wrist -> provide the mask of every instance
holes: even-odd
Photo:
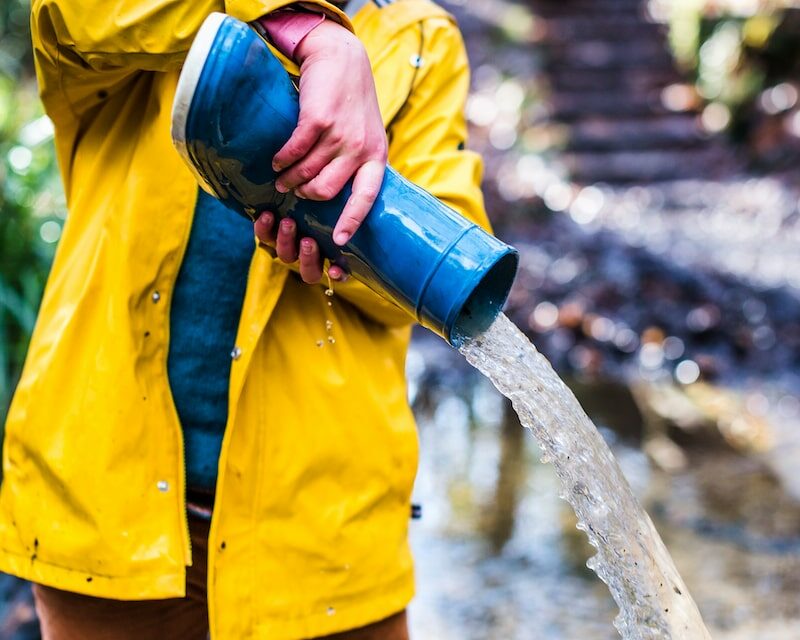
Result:
[[[319,55],[340,51],[342,47],[350,46],[355,37],[348,29],[335,22],[329,20],[321,23],[304,37],[298,44],[294,51],[294,60],[302,66],[307,59]]]
[[[297,61],[297,50],[301,42],[313,31],[325,21],[325,14],[303,11],[279,10],[262,18],[257,21],[258,25],[263,29],[263,33],[281,53]]]

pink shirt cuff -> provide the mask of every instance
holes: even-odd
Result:
[[[325,15],[321,13],[278,11],[262,18],[258,21],[264,28],[273,44],[284,54],[288,57],[294,59],[295,51],[303,39],[315,28],[325,20]]]

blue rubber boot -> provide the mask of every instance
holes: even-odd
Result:
[[[175,145],[204,188],[233,210],[254,220],[265,209],[296,220],[299,236],[315,238],[324,257],[413,315],[423,325],[457,346],[488,327],[503,307],[516,272],[518,253],[388,167],[378,199],[361,227],[343,248],[332,241],[332,230],[351,192],[351,184],[330,202],[315,202],[276,192],[271,159],[290,137],[299,116],[298,93],[289,75],[258,34],[247,24],[217,12],[206,19],[189,52],[180,78],[173,109],[172,134]]]

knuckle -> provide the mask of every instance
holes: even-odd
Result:
[[[385,142],[377,145],[371,145],[368,150],[370,158],[378,161],[382,163],[386,162],[388,158],[388,147]]]
[[[335,147],[339,147],[345,143],[345,137],[342,132],[336,129],[331,129],[327,137],[328,141],[330,145]]]
[[[296,131],[299,135],[307,135],[316,131],[320,123],[320,117],[316,114],[306,112],[301,110],[301,113],[297,124]]]
[[[365,135],[361,134],[353,134],[349,139],[352,148],[360,153],[367,151],[369,147],[368,140]]]
[[[365,186],[360,189],[357,195],[363,200],[369,201],[373,201],[377,198],[379,193],[379,189],[377,186],[369,185],[370,186]]]
[[[328,200],[332,199],[336,196],[338,192],[335,186],[327,184],[318,187],[318,196],[324,200]]]
[[[319,114],[312,119],[309,126],[315,133],[320,133],[332,129],[334,125],[334,119],[330,115],[324,114]]]
[[[315,173],[312,167],[306,165],[297,168],[297,175],[303,182],[307,182],[315,177]]]
[[[305,190],[312,199],[325,201],[334,198],[336,194],[335,187],[326,183],[324,184],[320,184],[314,185]]]

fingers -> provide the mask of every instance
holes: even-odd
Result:
[[[331,265],[328,270],[328,274],[331,280],[338,282],[344,282],[348,279],[348,275],[342,268],[337,265]]]
[[[338,195],[355,172],[358,167],[358,163],[355,158],[337,157],[325,166],[317,176],[309,182],[296,189],[296,194],[303,198],[318,201],[329,201]]]
[[[364,164],[356,173],[353,183],[352,194],[340,216],[333,233],[334,242],[340,246],[346,244],[364,220],[374,204],[380,191],[386,167],[385,163],[378,160],[374,160]]]
[[[275,245],[276,237],[274,226],[275,217],[273,213],[265,211],[261,213],[259,217],[254,224],[254,232],[256,237],[260,243],[271,246]]]
[[[305,197],[299,188],[316,179],[329,163],[334,160],[337,153],[337,147],[319,142],[307,155],[284,171],[276,181],[276,190],[282,194],[293,190],[301,197]]]
[[[276,240],[276,252],[278,257],[285,263],[294,263],[298,258],[298,254],[296,234],[296,222],[290,218],[283,218],[280,222]]]
[[[303,238],[300,242],[298,251],[296,240],[297,232],[296,223],[290,217],[282,220],[275,231],[275,215],[271,212],[262,212],[254,224],[255,235],[259,241],[271,254],[286,263],[292,263],[299,260],[299,268],[301,277],[307,284],[316,284],[320,282],[324,274],[323,267],[323,259],[317,243],[313,238]],[[348,278],[348,274],[336,264],[329,266],[328,275],[332,281],[345,282]]]
[[[301,277],[303,281],[309,284],[318,284],[322,278],[323,273],[322,266],[322,261],[317,243],[312,238],[304,238],[300,244],[299,267]]]
[[[321,120],[315,119],[310,122],[303,119],[302,108],[300,118],[297,126],[289,139],[273,158],[272,166],[274,171],[279,172],[285,168],[289,167],[305,157],[317,142],[326,127]]]

